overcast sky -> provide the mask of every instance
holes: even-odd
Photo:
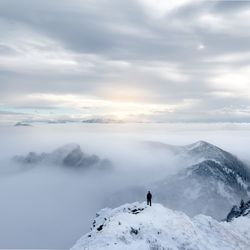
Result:
[[[250,122],[250,1],[157,0],[14,0],[0,0],[0,122],[28,121],[68,119],[77,120],[95,117],[106,117],[131,121],[172,122],[178,121],[191,122]]]

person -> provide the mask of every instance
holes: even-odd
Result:
[[[150,205],[151,207],[152,203],[152,195],[150,191],[148,191],[147,196],[147,205]]]

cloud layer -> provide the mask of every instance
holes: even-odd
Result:
[[[1,122],[11,122],[19,120],[65,119],[78,120],[88,117],[113,117],[133,121],[151,121],[155,122],[174,121],[216,122],[221,121],[250,122],[250,87],[249,83],[250,71],[250,36],[248,31],[250,27],[250,4],[246,1],[208,1],[186,0],[177,1],[151,0],[129,0],[125,1],[105,0],[98,1],[94,0],[50,1],[23,0],[21,5],[19,0],[1,0],[0,5],[0,30],[1,34],[0,45],[0,102]]]

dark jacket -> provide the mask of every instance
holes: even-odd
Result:
[[[151,200],[152,199],[152,195],[149,191],[147,194],[147,200]]]

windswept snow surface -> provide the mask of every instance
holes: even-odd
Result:
[[[111,250],[167,250],[221,250],[249,250],[250,242],[250,218],[248,217],[237,219],[230,223],[224,222],[219,222],[208,216],[201,215],[191,218],[182,212],[174,211],[164,207],[160,204],[155,204],[151,207],[147,207],[145,203],[134,203],[124,205],[114,209],[103,209],[97,214],[92,226],[91,232],[82,237],[70,250],[100,250],[104,249]]]

